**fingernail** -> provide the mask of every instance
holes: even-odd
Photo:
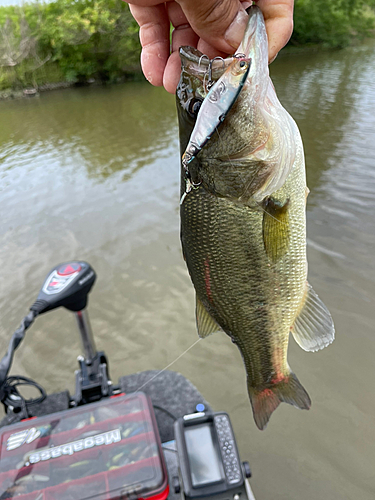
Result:
[[[225,40],[227,41],[229,45],[235,49],[237,49],[242,40],[248,20],[248,16],[245,10],[240,9],[236,16],[227,30],[224,36]]]

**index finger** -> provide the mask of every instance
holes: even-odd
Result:
[[[170,39],[169,34],[170,26],[168,14],[164,3],[158,5],[142,6],[131,4],[129,6],[133,16],[140,28],[139,34],[142,47],[141,60],[141,64],[143,72],[148,81],[154,85],[159,86],[163,85],[163,77],[164,71],[170,52]]]

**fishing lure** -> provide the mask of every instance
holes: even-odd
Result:
[[[191,181],[188,166],[190,162],[194,159],[199,152],[210,139],[217,127],[222,123],[238,97],[242,89],[248,75],[251,65],[251,58],[245,58],[242,54],[238,54],[215,84],[212,85],[198,112],[197,119],[188,144],[182,158],[182,164],[185,170],[187,187],[185,192],[189,192],[194,185]]]

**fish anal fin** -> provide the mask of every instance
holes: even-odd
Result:
[[[305,299],[302,308],[291,329],[294,338],[300,347],[306,351],[317,351],[322,349],[332,343],[335,337],[335,331],[333,321],[330,313],[324,304],[310,285],[306,283],[306,290]]]
[[[217,331],[222,331],[221,327],[218,324],[207,311],[206,309],[197,296],[196,299],[196,319],[198,334],[200,338],[204,338],[208,336]]]
[[[262,387],[254,388],[248,384],[248,391],[253,411],[254,420],[258,428],[261,430],[265,429],[272,414],[282,401],[301,409],[309,410],[311,403],[310,397],[293,372],[289,372],[283,379],[274,384],[270,383]]]
[[[263,219],[263,238],[265,251],[272,262],[276,262],[288,252],[290,238],[289,217],[289,199],[282,203],[270,197],[268,197],[263,205],[264,210]]]

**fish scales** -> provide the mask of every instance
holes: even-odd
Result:
[[[181,178],[181,238],[184,256],[196,292],[197,302],[196,308],[198,333],[204,337],[218,330],[224,331],[239,348],[246,368],[248,391],[256,424],[262,430],[281,401],[303,409],[310,408],[310,398],[288,365],[287,352],[290,330],[302,349],[310,351],[321,349],[334,340],[334,329],[331,315],[307,282],[305,205],[307,192],[302,140],[295,122],[279,103],[268,75],[266,34],[262,14],[256,6],[249,9],[249,23],[239,51],[251,58],[251,68],[241,93],[220,127],[188,166],[189,183],[183,167]],[[196,49],[184,48],[180,50],[182,62],[181,79],[177,93],[181,154],[185,151],[195,120],[194,114],[189,111],[191,104],[204,96],[204,76],[201,59]],[[232,63],[229,58],[221,72]],[[216,80],[221,75],[216,67]]]
[[[305,188],[305,177],[303,159],[299,154],[294,167],[285,185],[273,196],[282,200],[289,196],[292,222],[290,226],[290,251],[276,263],[270,262],[263,245],[262,237],[263,211],[244,206],[227,199],[218,197],[207,191],[204,184],[187,196],[181,206],[182,242],[187,263],[198,297],[214,319],[233,339],[240,349],[254,385],[259,386],[269,382],[273,376],[288,373],[286,360],[289,329],[297,313],[305,290],[306,270],[305,245],[305,225],[300,221],[305,211],[305,200],[297,193]],[[280,354],[275,364],[273,352],[275,347]],[[211,294],[207,294],[207,278]],[[251,348],[258,341],[259,349]],[[234,337],[233,332],[240,332],[239,337]],[[259,356],[264,363],[258,361]]]

